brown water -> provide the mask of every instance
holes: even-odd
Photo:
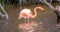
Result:
[[[57,15],[45,5],[43,4],[36,5],[35,3],[34,5],[27,5],[27,6],[23,6],[23,10],[24,8],[28,8],[31,9],[33,14],[34,14],[34,11],[33,11],[34,7],[41,6],[46,10],[43,12],[42,11],[40,12],[40,11],[37,11],[38,13],[37,17],[33,19],[30,19],[30,21],[42,22],[42,24],[38,27],[35,32],[39,32],[40,30],[41,32],[47,32],[48,31],[48,32],[59,32],[57,31],[56,26],[55,26],[57,21]],[[24,22],[24,19],[21,19],[19,20],[18,17],[21,10],[20,10],[20,7],[19,6],[16,6],[12,8],[12,7],[8,7],[7,12],[9,16],[8,25],[6,27],[4,26],[4,23],[5,21],[3,21],[2,20],[0,21],[0,28],[1,28],[0,32],[20,32],[21,30],[18,29],[18,26],[19,24]],[[3,27],[5,27],[3,28]],[[3,26],[3,27],[2,27]],[[5,30],[5,31],[4,31]]]

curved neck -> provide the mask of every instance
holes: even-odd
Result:
[[[33,14],[31,18],[35,18],[37,15],[37,9],[44,10],[43,8],[39,6],[40,7],[35,7],[34,10],[34,16]]]

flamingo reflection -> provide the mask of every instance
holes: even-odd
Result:
[[[19,24],[19,29],[22,29],[24,32],[24,30],[29,32],[33,32],[35,30],[35,26],[36,28],[38,24],[35,22],[31,22],[28,24],[29,23],[25,23]]]

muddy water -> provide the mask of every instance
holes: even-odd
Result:
[[[43,4],[36,5],[34,4],[34,5],[27,5],[27,6],[23,6],[23,8],[21,9],[28,8],[31,9],[32,13],[34,14],[33,8],[34,9],[34,7],[41,6],[46,10],[43,12],[43,11],[37,11],[38,13],[37,17],[33,19],[30,19],[30,21],[42,22],[42,24],[36,30],[35,32],[58,32],[55,25],[57,21],[57,15],[45,5]],[[21,30],[19,30],[18,26],[19,24],[24,22],[24,19],[21,19],[19,20],[18,17],[21,10],[20,10],[20,7],[19,6],[15,6],[15,7],[8,7],[7,12],[9,16],[9,20],[7,21],[8,23],[6,27],[4,26],[4,23],[5,21],[3,21],[1,20],[1,22],[0,22],[0,28],[2,28],[0,29],[1,32],[20,32]],[[5,27],[5,29],[3,27]],[[2,27],[3,26],[3,27]]]

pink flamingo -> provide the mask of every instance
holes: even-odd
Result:
[[[25,28],[26,30],[30,30],[30,31],[27,32],[31,32],[35,30],[33,29],[32,25],[33,25],[32,23],[29,23],[29,18],[35,18],[37,16],[37,11],[35,10],[40,9],[40,10],[44,11],[44,9],[40,6],[34,8],[34,12],[36,14],[32,15],[32,13],[30,9],[23,9],[23,10],[22,9],[19,15],[18,19],[24,18],[24,19],[28,19],[28,23],[24,23],[19,25],[20,29],[24,30]],[[28,25],[28,24],[30,24]],[[30,28],[31,27],[31,28]],[[30,29],[31,29],[31,30]]]
[[[36,12],[37,9],[44,10],[41,6],[37,6],[39,7],[35,7],[34,10],[34,15],[32,15],[32,13],[30,9],[25,9],[21,10],[20,14],[19,15],[18,19],[25,18],[23,19],[31,18],[35,18],[37,15],[37,10]]]

